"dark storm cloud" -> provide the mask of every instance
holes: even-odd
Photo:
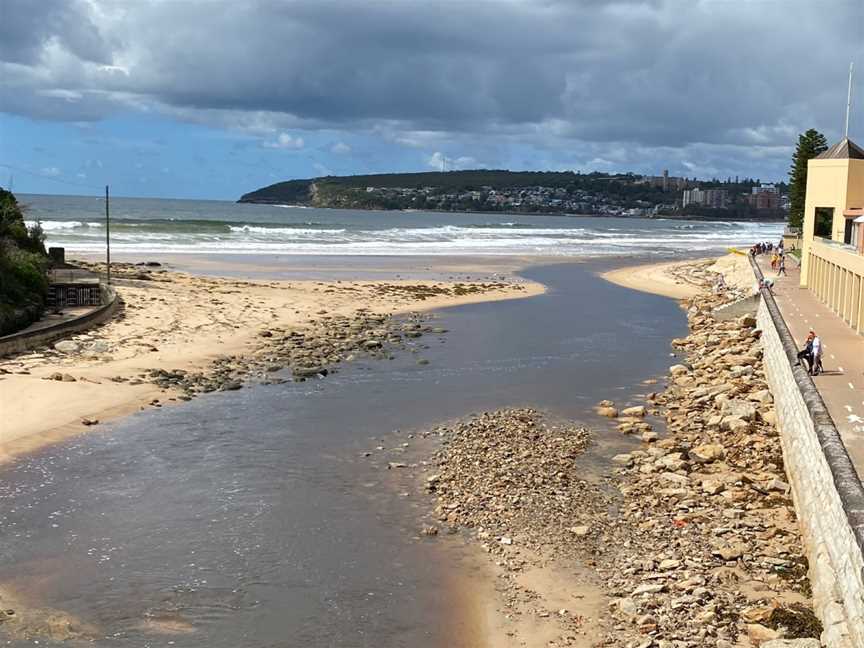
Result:
[[[82,0],[0,0],[0,61],[29,65],[39,63],[45,48],[55,42],[82,60],[103,63],[110,63],[110,49],[91,17],[91,6]]]
[[[122,3],[0,0],[4,19],[0,24],[0,89],[16,93],[0,110],[44,118],[93,120],[119,106],[172,111],[186,119],[286,124],[316,128],[442,132],[530,139],[534,144],[554,147],[558,141],[625,142],[650,147],[705,143],[767,146],[788,143],[800,129],[815,125],[829,130],[841,117],[847,61],[857,55],[864,21],[864,4],[857,0],[822,2],[806,0],[667,0],[612,2],[592,1],[390,2],[299,0],[295,2],[161,1]]]

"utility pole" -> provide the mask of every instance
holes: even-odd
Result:
[[[848,139],[850,114],[851,110],[852,96],[853,70],[854,62],[850,62],[847,101],[845,125],[845,138]]]
[[[105,185],[105,209],[106,231],[106,265],[107,283],[109,286],[111,282],[110,255],[110,223],[109,200],[109,186]]]

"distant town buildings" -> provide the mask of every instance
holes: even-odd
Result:
[[[660,187],[664,191],[680,191],[685,189],[693,183],[686,178],[670,176],[668,170],[663,170],[662,175],[658,176],[642,176],[641,181],[642,184],[647,184],[653,187]]]
[[[682,209],[692,205],[721,209],[727,207],[729,203],[729,191],[721,189],[702,189],[697,188],[683,191],[682,204]]]
[[[688,217],[733,217],[746,219],[783,218],[782,210],[788,210],[788,196],[781,192],[782,185],[764,184],[757,180],[736,178],[704,180],[672,176],[664,169],[659,176],[628,174],[606,175],[598,173],[574,177],[573,181],[562,186],[537,185],[493,186],[485,184],[479,185],[466,181],[464,186],[376,186],[366,185],[342,192],[328,206],[455,211],[500,211],[587,214],[633,217],[683,216]]]
[[[759,209],[777,209],[781,207],[781,196],[778,186],[771,184],[763,184],[757,187],[753,187],[751,193],[745,198],[752,208]]]

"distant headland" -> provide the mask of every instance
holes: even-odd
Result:
[[[462,212],[554,213],[643,218],[661,217],[706,220],[734,220],[785,221],[788,213],[786,188],[784,183],[766,185],[752,178],[737,178],[701,180],[670,176],[665,172],[659,176],[624,174],[485,170],[403,173],[324,177],[290,180],[273,184],[245,194],[237,202],[310,206],[325,208],[384,210],[416,210]]]

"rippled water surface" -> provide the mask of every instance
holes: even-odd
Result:
[[[685,315],[673,301],[620,288],[594,277],[596,266],[568,264],[529,269],[525,274],[550,286],[550,293],[535,298],[454,308],[437,314],[440,324],[450,330],[444,343],[436,335],[422,338],[416,354],[404,353],[391,361],[358,362],[321,381],[257,387],[202,397],[183,405],[141,413],[89,435],[48,449],[0,470],[0,586],[14,589],[27,603],[64,610],[95,629],[99,646],[317,647],[459,646],[459,632],[451,623],[446,558],[434,541],[418,542],[410,498],[401,498],[383,484],[388,472],[361,455],[383,442],[392,446],[394,430],[416,430],[442,419],[506,405],[533,405],[585,421],[592,404],[607,396],[622,401],[637,392],[639,381],[662,372],[669,363],[669,339],[686,331]],[[417,365],[418,355],[431,364]],[[13,639],[11,645],[34,645]]]

